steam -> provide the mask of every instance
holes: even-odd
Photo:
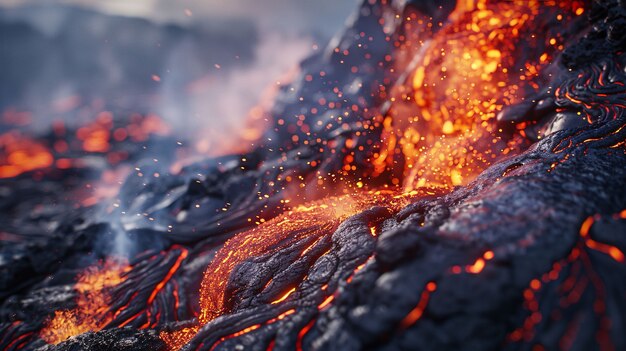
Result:
[[[233,152],[223,147],[237,138],[253,107],[268,106],[272,99],[271,92],[287,81],[286,74],[296,70],[300,61],[310,54],[316,43],[323,44],[343,21],[344,15],[333,6],[334,15],[316,15],[311,19],[310,14],[321,10],[301,11],[314,5],[294,5],[283,0],[271,0],[272,6],[241,0],[238,5],[230,3],[224,8],[223,19],[217,19],[210,9],[220,8],[214,1],[189,3],[191,10],[166,11],[173,3],[156,0],[129,3],[125,1],[24,1],[0,0],[0,28],[6,35],[5,48],[0,55],[0,114],[7,109],[30,112],[32,123],[22,128],[36,134],[48,132],[53,121],[62,121],[69,126],[83,125],[104,110],[112,111],[114,118],[123,118],[131,113],[156,113],[170,125],[176,138],[204,144],[203,155]],[[148,242],[133,230],[127,230],[120,219],[106,211],[104,204],[100,220],[110,225],[102,235],[100,248],[115,256],[127,257],[138,250],[158,246],[162,243]],[[149,161],[166,159],[164,148],[171,153],[172,146],[147,145],[141,155]],[[184,17],[164,18],[173,12]],[[131,209],[125,208],[127,216],[135,216]],[[103,172],[106,162],[93,172]],[[141,161],[129,167],[143,167]],[[348,2],[345,13],[354,7]]]
[[[183,50],[171,56],[168,66],[173,67],[168,75],[163,79],[160,94],[162,98],[157,113],[167,119],[177,131],[177,135],[185,135],[214,147],[225,140],[214,141],[213,139],[225,136],[235,138],[241,131],[251,109],[259,104],[266,105],[267,99],[271,97],[271,91],[281,84],[280,80],[286,73],[297,69],[297,64],[309,54],[314,43],[313,38],[267,30],[262,30],[258,36],[260,40],[254,49],[253,58],[249,64],[228,70],[223,69],[224,62],[215,62],[215,72],[206,75],[187,85],[183,92],[177,84],[185,73],[176,68],[186,66],[192,61]],[[189,135],[200,131],[200,135]],[[208,152],[215,151],[207,148]]]
[[[129,237],[127,233],[120,229],[118,230],[114,230],[113,243],[111,249],[113,256],[122,257],[124,258],[131,257],[132,251],[134,250],[135,244]]]

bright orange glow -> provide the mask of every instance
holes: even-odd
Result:
[[[232,333],[232,337],[236,337],[247,333],[254,330],[258,329],[261,325],[259,324],[257,324],[244,329],[240,331],[233,334]]]
[[[370,227],[370,231],[372,236],[376,237],[377,236],[376,231],[376,227]]]
[[[226,336],[219,339],[210,349],[210,351],[214,350],[219,344],[229,339],[235,338],[244,334],[248,333],[257,329],[261,327],[261,324],[256,324],[258,325],[253,325],[244,329],[240,331]]]
[[[56,155],[79,150],[88,153],[106,153],[106,160],[112,165],[116,165],[127,156],[125,151],[110,152],[112,141],[122,141],[129,137],[136,142],[144,141],[151,135],[155,134],[164,135],[169,133],[169,128],[155,115],[142,116],[138,115],[132,116],[129,124],[125,127],[121,127],[113,130],[113,117],[111,113],[106,111],[99,113],[94,121],[81,127],[76,130],[75,137],[80,142],[75,147],[73,142],[68,142],[66,138],[66,128],[62,122],[57,122],[52,126],[56,139],[49,147],[43,143],[27,137],[15,130],[0,135],[0,178],[11,178],[25,172],[47,168],[53,165],[58,169],[79,168],[84,166],[84,160],[79,156],[75,158],[64,156]],[[103,196],[95,194],[82,200],[84,205],[92,205],[98,202]]]
[[[253,257],[265,252],[268,248],[278,246],[287,236],[294,240],[299,240],[305,237],[318,236],[331,234],[344,219],[378,203],[385,204],[385,206],[397,207],[408,202],[409,197],[402,197],[394,198],[395,193],[389,192],[366,192],[350,196],[346,195],[338,197],[334,197],[298,206],[280,216],[268,221],[249,231],[240,234],[230,239],[218,253],[207,269],[201,286],[201,313],[199,317],[201,323],[206,323],[223,312],[224,291],[228,276],[234,267],[248,257]]]
[[[625,257],[622,251],[616,247],[602,243],[589,239],[585,244],[590,248],[602,252],[610,256],[616,261],[620,262],[624,262]]]
[[[52,154],[45,146],[37,142],[22,135],[21,133],[13,131],[0,135],[0,178],[7,178],[14,177],[24,172],[49,167],[54,161]]]
[[[541,286],[541,282],[537,279],[533,279],[530,285],[533,290],[539,290]]]
[[[555,34],[535,31],[559,14],[570,18],[574,17],[573,9],[579,7],[579,1],[563,1],[547,2],[535,0],[521,1],[500,1],[477,0],[473,1],[459,1],[447,24],[419,51],[415,58],[416,68],[408,81],[391,92],[392,107],[379,119],[384,129],[382,150],[374,156],[374,175],[394,166],[394,156],[400,151],[404,158],[404,189],[408,191],[425,186],[442,186],[449,187],[467,184],[478,174],[501,156],[520,149],[523,138],[516,137],[508,142],[499,137],[494,122],[497,115],[506,106],[517,103],[537,88],[541,70],[548,65],[560,49],[553,45],[546,45]],[[518,132],[523,136],[524,131],[522,127]]]
[[[580,228],[579,232],[585,243],[585,245],[591,249],[604,253],[608,255],[618,262],[624,262],[626,258],[623,252],[617,247],[596,241],[590,238],[589,234],[591,228],[596,220],[592,215],[584,220]]]
[[[419,301],[416,307],[411,310],[400,323],[400,328],[405,329],[411,326],[417,322],[422,316],[430,298],[430,294],[436,290],[436,283],[430,282],[426,285],[426,289],[422,293]]]
[[[493,251],[486,251],[484,255],[483,254],[483,258],[486,260],[490,260],[493,259],[494,255]]]
[[[42,339],[50,343],[57,343],[65,340],[69,337],[89,331],[99,331],[113,321],[132,303],[137,303],[136,297],[138,292],[134,293],[123,307],[115,310],[110,308],[113,303],[111,295],[113,288],[126,281],[128,272],[133,268],[127,263],[111,260],[97,266],[89,267],[79,276],[74,288],[77,292],[76,306],[73,310],[56,311],[54,316],[47,324],[40,334]],[[147,307],[151,307],[157,296],[171,279],[188,255],[188,250],[177,245],[172,248],[181,252],[168,271],[163,273],[163,279],[155,284],[147,300],[139,303],[147,303]],[[145,322],[140,328],[154,327],[153,316],[158,320],[160,315],[152,316],[149,308],[146,311],[140,311],[130,318],[120,321],[119,326],[123,327],[143,315],[147,317]],[[178,304],[178,292],[174,290],[175,303]],[[161,255],[156,255],[152,257],[157,259]]]
[[[347,283],[351,283],[353,279],[354,276],[366,266],[367,262],[368,262],[375,256],[370,256],[366,262],[357,266],[353,272],[346,280]],[[326,285],[322,287],[322,290],[325,290],[327,286],[328,285]]]
[[[281,320],[294,313],[295,313],[296,310],[295,309],[291,309],[281,314],[277,317],[274,319],[269,320],[267,323],[272,323],[278,320]]]
[[[201,324],[205,324],[225,312],[225,290],[229,275],[237,265],[250,257],[254,257],[266,252],[271,248],[277,250],[286,243],[285,239],[290,238],[289,242],[300,240],[306,237],[319,237],[332,234],[345,219],[366,209],[378,204],[397,210],[408,203],[415,196],[423,196],[425,192],[416,192],[409,194],[400,194],[390,191],[363,191],[355,194],[332,197],[322,200],[299,205],[277,217],[262,223],[250,230],[239,234],[228,240],[218,252],[213,260],[206,269],[200,292],[200,303],[201,311],[198,319]],[[193,335],[188,331],[179,334],[175,332],[161,335],[171,349],[178,349],[188,342]],[[287,299],[298,287],[292,287],[287,292],[273,300],[272,304],[277,304]],[[310,246],[302,250],[308,251]],[[361,269],[363,264],[354,271]]]
[[[295,292],[296,288],[295,287],[291,289],[281,297],[278,299],[270,303],[273,304],[277,304],[285,300],[294,292]]]
[[[173,332],[166,332],[164,331],[159,334],[161,338],[171,350],[179,349],[186,343],[193,338],[194,335],[198,332],[199,328],[197,327],[190,328],[185,328],[179,331]],[[223,342],[229,339],[235,338],[255,330],[259,328],[263,325],[268,325],[284,319],[297,311],[294,309],[290,309],[273,318],[262,324],[258,324],[247,327],[239,331],[221,338],[213,344],[210,350],[214,349]]]
[[[176,261],[172,266],[163,280],[156,285],[148,299],[148,304],[151,304],[153,302],[157,295],[163,288],[179,268],[182,262],[188,255],[188,250],[183,248],[179,256]]]
[[[183,329],[172,332],[163,331],[159,333],[159,337],[163,340],[168,347],[168,350],[178,350],[198,333],[199,327],[194,326],[194,327],[183,328]]]
[[[403,164],[402,176],[394,177],[389,185],[402,185],[403,194],[375,194],[367,192],[329,198],[295,207],[268,221],[259,220],[256,228],[239,234],[228,240],[208,266],[201,284],[199,324],[206,324],[229,310],[225,293],[231,272],[246,259],[284,248],[286,244],[307,238],[312,239],[302,254],[311,252],[316,244],[316,238],[332,234],[343,220],[378,203],[396,210],[414,196],[422,195],[425,189],[449,189],[467,184],[477,175],[500,157],[521,150],[526,126],[518,125],[515,137],[510,141],[503,140],[495,126],[495,118],[505,107],[522,102],[525,97],[539,88],[541,72],[559,52],[558,33],[537,32],[536,28],[543,28],[559,14],[565,20],[572,19],[580,2],[575,0],[558,2],[466,0],[457,2],[457,7],[443,27],[412,59],[415,65],[405,84],[401,84],[389,93],[390,108],[371,122],[383,129],[380,144],[372,158],[373,176],[396,170],[396,164]],[[402,327],[408,327],[421,318],[431,293],[438,287],[432,282],[425,287],[418,305],[401,322]],[[453,267],[452,272],[477,274],[483,271],[487,261],[494,259],[494,251],[487,251],[471,265]],[[272,296],[269,303],[277,304],[286,300],[298,287],[284,286],[278,296]],[[178,349],[192,337],[168,335],[168,345]],[[353,154],[344,155],[342,172],[356,171]],[[316,321],[311,321],[299,334],[296,348],[301,349],[302,338]],[[355,189],[367,189],[366,177],[354,182]],[[303,179],[290,176],[284,177],[287,182],[300,182],[301,188],[305,186]],[[334,300],[335,295],[330,295],[317,308],[325,308]],[[376,227],[368,224],[370,235],[377,237]],[[356,145],[348,139],[342,147],[350,149]],[[258,129],[250,133],[249,140],[259,137]],[[291,139],[295,143],[304,142],[295,134]],[[318,161],[310,161],[310,166],[315,167]],[[208,151],[212,147],[207,143],[203,147]],[[265,288],[277,282],[265,282]],[[279,118],[278,125],[284,125],[285,121]],[[398,154],[405,162],[397,162]],[[349,284],[354,274],[346,278]],[[555,43],[546,48],[553,38]]]
[[[111,114],[107,112],[102,112],[93,123],[79,128],[76,132],[76,137],[83,142],[83,149],[88,152],[107,152],[110,146],[109,144],[110,132],[113,122],[113,118]]]
[[[106,261],[102,267],[90,267],[80,276],[74,288],[78,293],[75,309],[71,310],[56,311],[53,317],[40,332],[41,338],[49,343],[55,344],[64,341],[70,337],[90,331],[99,331],[114,318],[114,314],[107,309],[110,303],[108,289],[121,283],[125,280],[123,273],[129,271],[129,265],[115,261]]]
[[[319,306],[318,304],[318,309],[321,310],[323,309],[331,303],[334,299],[334,295],[331,295],[325,299]]]
[[[303,350],[302,346],[303,340],[306,335],[311,328],[312,328],[316,321],[315,319],[310,322],[303,328],[302,328],[298,334],[298,336],[296,342],[296,351],[301,351]]]
[[[476,260],[474,264],[467,267],[466,270],[469,273],[476,274],[481,273],[485,266],[485,260],[482,258],[480,258]]]
[[[585,219],[580,228],[580,235],[584,238],[588,237],[590,229],[592,226],[594,222],[594,218],[593,217],[589,217]]]

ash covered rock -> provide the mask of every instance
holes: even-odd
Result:
[[[96,333],[90,332],[77,336],[57,345],[48,345],[35,349],[38,351],[112,351],[110,350],[123,351],[166,350],[165,346],[159,338],[157,333],[151,330],[143,331],[139,331],[128,328],[120,328],[101,331]]]
[[[626,4],[621,0],[607,0],[603,1],[594,1],[589,14],[589,18],[594,24],[586,35],[578,42],[565,49],[563,56],[563,64],[569,68],[580,68],[585,66],[589,63],[617,55],[621,55],[626,44]]]

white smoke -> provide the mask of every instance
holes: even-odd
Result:
[[[198,131],[204,133],[236,136],[241,129],[251,109],[259,104],[268,90],[278,85],[281,77],[291,70],[295,69],[300,61],[311,53],[314,42],[313,37],[282,33],[276,31],[264,30],[258,35],[259,41],[254,49],[254,56],[252,61],[246,65],[237,66],[235,69],[225,70],[221,68],[224,62],[215,62],[215,71],[191,83],[183,93],[179,91],[177,66],[183,70],[186,65],[193,64],[183,49],[171,57],[168,66],[172,67],[168,75],[162,80],[161,101],[157,112],[173,124],[179,133],[189,136],[190,132]],[[191,135],[191,137],[202,137],[202,135]]]

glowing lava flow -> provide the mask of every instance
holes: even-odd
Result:
[[[469,0],[458,2],[456,8],[449,18],[450,23],[436,33],[432,41],[426,42],[415,58],[416,67],[408,83],[397,87],[392,93],[391,104],[384,117],[383,151],[375,160],[376,172],[381,173],[387,168],[393,168],[397,159],[393,157],[400,152],[404,160],[404,185],[406,190],[435,185],[452,186],[465,185],[500,156],[516,151],[524,136],[525,124],[516,125],[520,136],[507,142],[497,135],[501,132],[495,125],[496,116],[504,107],[522,102],[524,98],[536,92],[545,81],[542,71],[563,48],[561,34],[552,26],[545,25],[551,21],[568,22],[585,11],[580,1],[507,1]]]
[[[408,315],[401,321],[400,326],[403,330],[411,326],[420,319],[428,303],[431,294],[436,291],[437,285],[433,282],[429,282],[426,287],[422,293],[418,305],[414,309],[410,311]]]
[[[538,89],[542,79],[541,72],[563,48],[559,30],[545,24],[555,21],[568,21],[584,12],[581,1],[558,2],[518,1],[494,2],[486,0],[459,1],[448,22],[420,52],[414,61],[416,65],[409,83],[392,90],[391,106],[381,120],[384,127],[381,152],[373,156],[374,176],[396,167],[396,154],[402,154],[404,190],[409,192],[421,188],[448,188],[466,184],[499,157],[515,150],[522,142],[523,130],[511,141],[507,142],[500,138],[495,123],[496,116],[504,107],[518,103]],[[201,287],[199,324],[203,325],[229,311],[226,293],[231,273],[245,260],[279,250],[291,243],[307,238],[332,234],[344,219],[378,203],[395,209],[405,201],[392,202],[392,195],[374,196],[370,192],[352,196],[333,197],[297,207],[274,219],[229,240],[218,253],[205,272]],[[401,323],[406,328],[419,319],[436,285],[432,283],[425,289],[420,303]],[[174,349],[182,347],[195,333],[193,327],[181,332],[162,334],[163,339]],[[490,251],[465,268],[466,273],[479,274],[494,254]],[[297,287],[289,286],[279,293],[270,304],[282,303],[298,294]],[[546,31],[536,34],[538,27],[545,27]],[[376,236],[375,228],[370,228],[372,236]]]
[[[543,296],[555,295],[558,313],[593,297],[593,323],[580,323],[605,339],[612,322],[621,330],[621,319],[609,319],[613,284],[604,284],[595,264],[617,266],[625,262],[623,243],[601,233],[600,215],[577,221],[573,205],[589,200],[590,208],[619,197],[579,195],[588,183],[611,191],[612,182],[602,183],[613,162],[579,163],[575,170],[589,177],[589,182],[543,172],[556,158],[545,153],[545,142],[509,163],[491,168],[472,186],[449,193],[453,186],[465,185],[502,156],[520,151],[542,137],[539,126],[528,139],[526,133],[541,117],[525,119],[529,106],[546,97],[553,101],[547,114],[564,112],[558,98],[592,109],[571,90],[554,88],[562,77],[556,58],[576,31],[576,17],[588,12],[581,1],[525,1],[459,0],[448,20],[420,23],[425,27],[438,27],[430,40],[412,44],[422,46],[408,66],[397,65],[408,79],[392,89],[385,107],[371,106],[376,124],[364,140],[351,139],[364,124],[359,105],[351,108],[358,123],[344,125],[339,138],[321,113],[318,126],[332,131],[328,141],[319,136],[309,148],[282,148],[282,133],[250,133],[249,138],[278,135],[281,142],[269,143],[242,156],[235,155],[191,169],[182,182],[158,182],[136,197],[140,205],[124,207],[156,212],[181,218],[180,223],[193,225],[160,240],[161,230],[137,231],[138,238],[158,241],[129,265],[109,263],[86,271],[76,283],[76,309],[56,312],[39,335],[48,343],[57,343],[77,334],[111,328],[155,329],[170,348],[213,350],[248,346],[304,349],[329,348],[332,343],[377,348],[390,341],[388,348],[423,339],[447,339],[441,343],[472,345],[459,337],[457,317],[471,317],[463,328],[471,332],[493,321],[512,344],[523,340],[528,348],[536,333],[545,339],[556,334],[543,327],[553,309]],[[83,152],[112,154],[115,141],[148,137],[130,127],[115,128],[111,116],[105,113],[92,125],[77,130],[76,137]],[[345,192],[354,190],[348,183],[356,181],[357,192],[290,207],[278,206],[294,193],[256,190],[275,190],[297,178],[298,190],[319,198],[339,187]],[[314,136],[303,111],[295,125],[278,118],[277,125],[300,126],[301,135]],[[318,193],[312,184],[322,185],[341,168],[344,172],[336,187]],[[581,143],[592,145],[604,139],[604,133],[581,133]],[[352,179],[353,172],[370,172],[369,161],[380,178],[370,184],[367,177]],[[447,195],[430,199],[423,196],[431,188],[444,189]],[[55,161],[59,169],[70,168],[74,161],[67,156]],[[498,117],[513,109],[525,123]],[[566,231],[580,224],[573,249]],[[376,185],[400,185],[393,191],[368,191]],[[582,82],[580,94],[603,95]],[[258,214],[275,203],[284,213]],[[624,125],[612,124],[611,135],[623,135]],[[496,119],[508,122],[509,132],[498,129]],[[518,316],[511,313],[523,297],[524,305]],[[29,333],[10,341],[9,347],[20,344]],[[246,225],[253,226],[255,215],[259,220],[256,227],[237,234]],[[177,241],[176,233],[199,233]],[[395,78],[378,86],[386,93]],[[534,219],[540,211],[531,211],[534,204],[548,215]],[[211,224],[214,204],[217,213],[226,212]],[[173,199],[165,202],[150,197],[162,194]],[[607,79],[602,70],[597,74],[599,86]],[[234,218],[227,226],[218,220],[228,216]],[[326,159],[326,150],[342,151]],[[459,286],[473,294],[455,293]],[[187,208],[199,208],[203,208],[188,216]],[[21,331],[17,322],[6,329]],[[298,134],[284,139],[298,143]],[[612,148],[623,144],[611,137]],[[280,153],[280,163],[268,153]],[[604,151],[589,148],[590,156]],[[137,130],[149,130],[155,121]],[[626,219],[626,210],[615,216]],[[518,329],[508,330],[514,320]],[[108,338],[109,331],[95,335]],[[138,179],[145,175],[136,167]],[[558,141],[557,134],[545,141]],[[326,97],[316,102],[326,106]],[[310,95],[303,90],[302,101]],[[333,89],[340,99],[343,92]],[[255,207],[257,193],[261,204]]]
[[[581,226],[580,231],[580,235],[584,242],[587,247],[594,250],[604,253],[608,255],[616,261],[622,263],[625,261],[625,256],[623,252],[618,248],[614,246],[603,243],[597,241],[592,239],[589,234],[590,230],[594,223],[596,219],[594,216],[590,216],[585,220]]]
[[[116,144],[128,140],[134,143],[144,142],[152,136],[163,136],[169,134],[170,128],[156,115],[131,115],[128,124],[123,126],[116,122],[110,112],[104,111],[99,113],[93,122],[80,126],[73,135],[68,133],[68,129],[63,122],[55,122],[53,126],[53,133],[52,138],[38,137],[29,137],[18,129],[14,129],[0,135],[0,178],[12,178],[26,172],[54,167],[60,170],[88,167],[88,161],[81,159],[93,153],[98,154],[105,153],[108,164],[114,167],[128,157],[128,152]]]
[[[54,316],[40,334],[41,338],[49,343],[56,344],[63,341],[72,336],[81,334],[88,331],[95,331],[100,330],[114,318],[114,314],[108,309],[110,302],[109,289],[125,281],[123,274],[131,269],[129,265],[115,261],[106,261],[102,267],[90,267],[80,276],[74,287],[78,294],[76,308],[72,310],[56,311]]]
[[[293,242],[306,238],[332,234],[343,220],[372,206],[379,204],[396,208],[407,203],[408,196],[394,196],[393,193],[370,192],[351,196],[333,197],[299,206],[288,212],[258,227],[239,235],[228,241],[218,253],[206,271],[201,290],[201,312],[199,319],[201,323],[206,323],[224,312],[224,293],[229,275],[235,267],[246,259],[264,254],[272,250],[277,250],[284,246],[286,241]],[[274,304],[284,300],[295,291],[293,289],[280,296],[276,297]]]
[[[0,178],[7,178],[14,177],[24,172],[47,167],[53,163],[53,156],[45,146],[24,136],[17,132],[10,132],[0,135],[0,151],[2,151],[2,155],[0,155]]]
[[[200,305],[201,309],[199,318],[200,325],[204,325],[227,311],[225,293],[230,275],[236,267],[247,259],[259,256],[271,251],[278,250],[305,238],[314,238],[332,234],[344,220],[373,206],[380,205],[396,210],[409,203],[413,196],[426,194],[414,192],[405,194],[400,194],[390,191],[371,191],[357,194],[332,197],[298,206],[287,212],[248,231],[237,235],[228,241],[218,252],[205,272],[200,291]],[[198,329],[188,328],[179,332],[160,334],[171,349],[178,349],[191,339]],[[276,297],[270,304],[279,304],[297,293],[296,288],[292,287]],[[320,310],[333,300],[327,299],[320,304]]]
[[[131,265],[117,261],[107,261],[86,269],[79,277],[73,289],[77,291],[76,307],[70,310],[56,311],[52,319],[48,321],[45,328],[40,333],[41,338],[47,342],[56,344],[76,335],[89,331],[98,331],[112,327],[133,326],[140,329],[156,327],[161,321],[161,315],[177,315],[178,305],[178,284],[173,278],[190,253],[185,247],[174,246],[168,251],[162,251],[150,256],[144,261]],[[176,301],[174,306],[163,306],[163,295],[172,293]]]
[[[606,283],[596,270],[589,249],[603,253],[610,257],[618,264],[623,264],[625,260],[623,252],[617,247],[595,241],[590,236],[591,229],[596,221],[603,217],[599,215],[586,217],[579,229],[580,240],[567,257],[554,263],[549,271],[530,281],[529,286],[523,291],[524,305],[528,312],[523,324],[518,328],[514,329],[508,336],[509,341],[514,342],[534,340],[536,326],[545,319],[561,314],[568,309],[579,304],[584,300],[586,295],[592,294],[595,317],[599,322],[596,340],[601,350],[615,350],[610,337],[611,323],[610,323],[607,297],[608,293]],[[558,284],[558,295],[559,299],[551,314],[543,315],[540,309],[542,301],[541,290],[551,284]],[[578,317],[568,322],[567,331],[560,340],[560,344],[563,349],[570,349],[576,338],[576,330],[582,322]],[[612,216],[615,219],[626,218],[626,210]]]

